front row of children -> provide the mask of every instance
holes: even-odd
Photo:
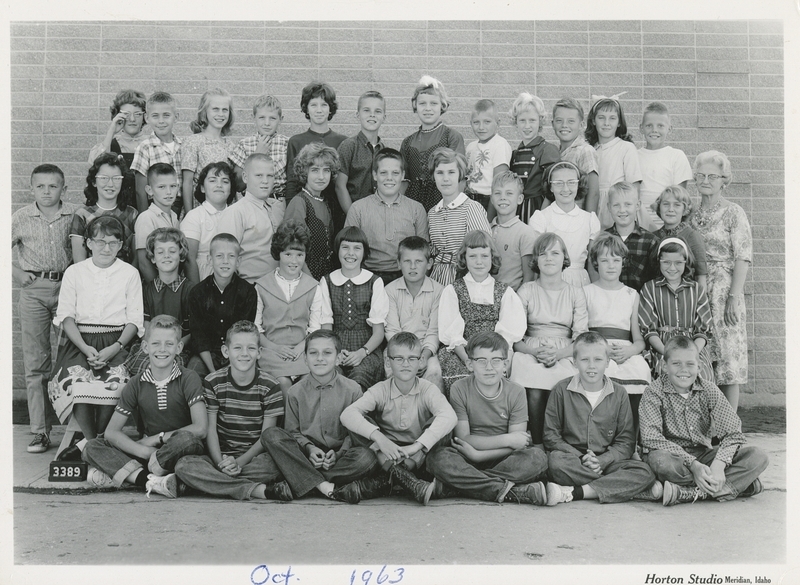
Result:
[[[151,319],[142,344],[150,359],[149,366],[126,385],[104,436],[87,442],[82,458],[92,465],[90,480],[99,485],[131,484],[173,498],[190,490],[242,500],[267,498],[288,501],[316,491],[329,499],[351,503],[391,493],[396,486],[424,505],[432,498],[467,497],[490,501],[552,506],[585,498],[611,503],[631,500],[660,501],[667,505],[711,498],[721,501],[759,494],[763,488],[758,477],[768,465],[765,452],[745,445],[740,420],[717,387],[698,377],[699,352],[692,339],[676,335],[665,344],[665,374],[646,389],[640,407],[644,462],[633,457],[636,440],[630,405],[625,389],[604,374],[609,361],[609,345],[598,332],[585,332],[575,339],[573,354],[578,374],[557,383],[550,394],[545,417],[544,450],[531,444],[524,388],[502,376],[508,365],[508,343],[499,333],[485,332],[474,335],[466,346],[468,376],[452,385],[449,402],[435,385],[417,376],[423,347],[415,333],[399,332],[388,341],[386,357],[392,376],[362,393],[359,385],[336,371],[343,347],[334,331],[320,329],[307,336],[304,358],[310,373],[283,395],[276,379],[259,368],[259,331],[251,321],[238,321],[228,330],[222,350],[230,364],[200,380],[197,374],[175,363],[182,348],[180,324],[172,317],[160,315]],[[122,430],[127,419],[136,410],[142,418],[144,436],[136,442]],[[712,448],[712,427],[721,444]]]

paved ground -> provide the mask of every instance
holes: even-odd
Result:
[[[649,502],[606,505],[584,501],[551,508],[484,503],[464,499],[433,502],[427,508],[399,498],[369,501],[354,507],[315,498],[291,503],[222,501],[197,496],[172,500],[131,491],[103,492],[88,489],[88,484],[48,484],[45,466],[54,453],[33,456],[24,450],[29,438],[26,427],[14,426],[14,562],[20,564],[229,564],[258,565],[268,558],[271,564],[381,564],[385,563],[478,565],[485,564],[534,565],[631,564],[633,550],[638,564],[786,563],[786,442],[783,434],[748,434],[748,441],[767,450],[772,462],[762,478],[766,490],[759,497],[726,503],[704,502],[667,508]],[[658,545],[643,547],[656,533]],[[63,427],[52,436],[58,442]]]

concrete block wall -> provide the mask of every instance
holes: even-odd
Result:
[[[666,103],[672,114],[671,144],[684,150],[691,161],[698,152],[714,148],[726,153],[733,164],[734,182],[726,194],[744,208],[753,226],[754,260],[746,287],[751,378],[743,392],[779,395],[785,394],[784,74],[782,22],[773,21],[467,21],[129,22],[17,22],[11,24],[12,211],[30,202],[27,177],[38,162],[57,163],[66,172],[70,200],[81,203],[89,148],[103,136],[110,121],[108,106],[119,88],[173,92],[180,104],[176,134],[187,135],[203,90],[224,87],[234,96],[236,138],[253,132],[250,104],[264,91],[277,95],[285,108],[281,132],[290,136],[308,127],[298,107],[301,88],[313,78],[329,82],[337,91],[340,109],[330,126],[348,136],[358,132],[354,111],[359,94],[373,88],[385,94],[388,114],[381,136],[394,147],[419,124],[409,104],[416,80],[425,72],[443,80],[453,105],[444,120],[471,141],[470,108],[478,98],[492,98],[505,113],[518,92],[529,91],[541,97],[549,109],[562,96],[578,97],[588,110],[590,95],[628,92],[621,98],[629,126],[640,146],[638,128],[642,109],[653,99]],[[14,316],[14,389],[23,389],[18,317]],[[513,145],[520,140],[504,115],[499,130]],[[547,119],[544,136],[557,144]]]

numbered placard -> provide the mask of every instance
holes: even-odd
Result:
[[[51,482],[81,482],[87,480],[88,464],[84,462],[52,461],[49,465],[49,476],[48,480]]]

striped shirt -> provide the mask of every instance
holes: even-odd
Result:
[[[62,202],[58,213],[52,220],[48,220],[40,211],[35,203],[20,209],[12,215],[11,225],[12,247],[17,247],[17,256],[19,267],[27,271],[52,271],[63,272],[72,262],[72,252],[68,237],[72,221],[72,216],[79,206],[66,202]]]
[[[661,376],[650,384],[645,390],[640,403],[640,424],[642,444],[647,451],[664,450],[682,457],[685,465],[688,466],[697,458],[684,449],[699,446],[711,449],[712,434],[721,440],[715,458],[729,465],[738,448],[747,441],[741,429],[741,421],[725,397],[716,385],[698,377],[691,389],[687,398],[682,397],[665,376]]]
[[[468,198],[466,194],[461,193],[453,201],[446,205],[440,200],[428,213],[428,219],[432,252],[434,259],[434,266],[430,276],[444,286],[453,282],[456,276],[456,255],[462,243],[467,232],[474,230],[482,230],[491,235],[491,231],[484,208],[479,203]]]
[[[277,197],[283,197],[285,192],[288,137],[276,133],[267,139],[268,150],[267,155],[273,160],[275,167],[275,180],[272,194]],[[229,156],[230,162],[239,167],[243,168],[245,160],[251,155],[255,153],[258,146],[260,135],[256,134],[244,138],[238,143]]]
[[[240,454],[245,452],[260,439],[265,417],[278,417],[284,414],[283,395],[277,380],[265,372],[256,369],[251,383],[246,386],[240,386],[232,379],[229,366],[210,374],[203,380],[203,391],[208,414],[217,413],[217,431],[221,454]]]
[[[664,338],[664,334],[672,332],[677,329],[681,333],[696,339],[700,338],[708,341],[711,336],[712,317],[709,300],[704,288],[694,281],[684,279],[674,292],[663,277],[645,283],[640,293],[641,299],[639,307],[639,323],[642,334],[645,340],[654,335]]]

